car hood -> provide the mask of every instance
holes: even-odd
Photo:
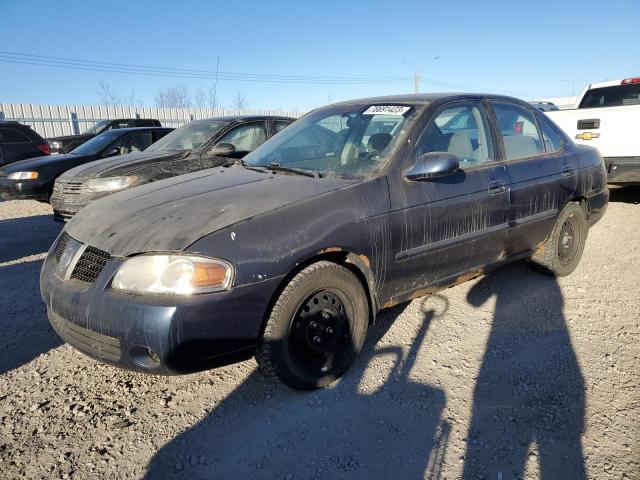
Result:
[[[64,174],[64,179],[70,181],[76,181],[81,182],[91,178],[98,178],[125,174],[143,165],[160,161],[166,161],[175,160],[186,157],[190,152],[186,151],[173,152],[165,151],[155,151],[151,152],[135,152],[123,155],[101,159],[73,169]]]
[[[229,168],[220,167],[171,178],[127,190],[93,202],[76,214],[65,228],[68,234],[80,241],[104,250],[115,256],[124,256],[143,252],[184,250],[203,236],[252,217],[356,183],[356,180],[331,179],[321,179],[283,174],[276,175],[252,171],[237,165]]]
[[[77,161],[87,158],[83,156],[67,154],[61,155],[50,155],[23,160],[6,165],[1,170],[5,173],[11,173],[19,171],[36,171],[41,167],[45,167],[57,164],[62,164]]]

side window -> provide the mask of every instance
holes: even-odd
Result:
[[[157,130],[153,131],[153,142],[157,141],[162,138],[169,133],[170,133],[170,130]]]
[[[275,132],[276,133],[280,132],[282,130],[288,126],[293,122],[290,121],[274,121],[273,124]]]
[[[542,133],[545,149],[547,153],[554,153],[559,151],[562,149],[562,145],[563,137],[553,125],[541,115],[537,117],[540,128]]]
[[[144,151],[151,143],[151,132],[137,132],[125,136],[115,143],[111,148],[117,148],[120,155],[128,154],[128,153]]]
[[[31,141],[29,138],[17,130],[5,128],[0,128],[0,143],[30,143]]]
[[[500,102],[490,102],[495,113],[503,142],[506,156],[506,160],[511,160],[536,156],[544,153],[543,143],[540,138],[533,114],[530,110],[520,105],[514,103]]]
[[[104,131],[114,130],[117,129],[124,128],[128,128],[129,126],[129,122],[125,121],[120,121],[116,122],[112,122]]]
[[[254,123],[238,126],[223,136],[217,143],[228,143],[233,145],[236,151],[246,152],[250,152],[266,140],[266,130],[263,123]]]
[[[439,111],[429,125],[418,142],[417,151],[418,156],[425,153],[441,151],[456,155],[461,163],[461,168],[484,164],[494,160],[493,149],[487,120],[482,103],[473,101],[456,103]]]

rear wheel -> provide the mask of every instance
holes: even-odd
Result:
[[[580,262],[586,241],[588,230],[588,225],[585,211],[581,206],[575,203],[570,203],[561,212],[549,237],[537,252],[531,259],[531,264],[543,273],[558,276],[570,275]]]
[[[293,388],[305,390],[324,387],[343,375],[353,363],[363,345],[368,325],[369,311],[366,295],[357,277],[349,270],[333,262],[321,261],[310,265],[297,274],[283,290],[272,309],[261,341],[256,354],[256,359],[262,370]]]

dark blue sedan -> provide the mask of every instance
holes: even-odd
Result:
[[[604,163],[596,149],[575,145],[560,129],[534,107],[514,98],[468,94],[434,94],[384,97],[350,101],[313,110],[236,163],[145,185],[92,203],[73,218],[55,242],[42,268],[41,291],[52,325],[63,339],[88,355],[120,367],[156,374],[176,374],[203,370],[255,356],[263,370],[295,388],[310,389],[328,385],[348,370],[362,347],[368,327],[382,309],[473,278],[505,263],[527,258],[538,270],[558,276],[571,274],[580,261],[590,227],[604,215],[608,201]]]

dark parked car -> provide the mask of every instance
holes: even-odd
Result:
[[[0,166],[26,159],[50,154],[49,146],[45,140],[28,126],[14,121],[0,121]]]
[[[198,371],[255,356],[263,369],[293,387],[307,389],[325,386],[344,374],[362,347],[368,327],[379,310],[470,279],[496,266],[519,259],[529,259],[539,268],[556,275],[568,275],[579,263],[589,229],[605,212],[609,194],[603,160],[595,148],[577,146],[540,112],[523,101],[499,96],[430,94],[383,97],[341,103],[314,110],[234,165],[157,182],[92,203],[67,225],[42,265],[41,290],[51,323],[62,338],[90,356],[121,367],[155,374],[174,374]]]
[[[531,101],[530,104],[539,110],[543,112],[552,111],[556,111],[560,109],[552,102],[546,101]]]
[[[170,177],[221,165],[242,157],[262,143],[271,136],[294,121],[292,118],[264,116],[237,116],[195,121],[177,129],[142,153],[135,153],[82,166],[68,171],[57,180],[51,200],[56,218],[67,220],[88,203],[117,191]]]
[[[132,119],[101,120],[81,134],[77,135],[72,135],[53,137],[48,139],[51,151],[54,154],[68,153],[85,142],[99,134],[109,131],[124,128],[147,127],[161,127],[161,123],[157,120],[153,119]]]
[[[96,160],[144,150],[152,144],[174,129],[170,128],[155,127],[151,128],[131,128],[114,130],[103,133],[86,142],[67,154],[41,157],[15,162],[0,169],[0,198],[7,200],[16,199],[33,199],[48,202],[52,194],[55,179],[67,170]]]

